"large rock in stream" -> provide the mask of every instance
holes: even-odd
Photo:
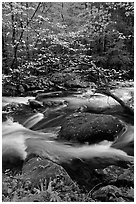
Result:
[[[123,128],[124,127],[124,123],[122,122],[117,118],[110,115],[99,114],[81,113],[75,113],[65,118],[58,136],[59,139],[62,139],[70,141],[74,141],[82,143],[88,142],[89,144],[96,143],[100,142],[104,140],[114,141],[114,140],[118,134]]]

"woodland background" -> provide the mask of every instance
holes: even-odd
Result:
[[[58,90],[64,90],[85,87],[91,82],[97,82],[99,77],[98,69],[102,71],[109,81],[116,80],[128,80],[133,79],[134,65],[134,2],[58,2],[2,2],[2,62],[3,66],[2,70],[3,90],[3,95],[14,96],[34,95],[38,92],[42,92]],[[96,63],[97,71],[91,63],[91,62]]]

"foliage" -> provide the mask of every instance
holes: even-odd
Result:
[[[91,81],[96,81],[97,73],[94,74],[95,70],[90,71],[90,67],[85,65],[81,64],[81,60],[89,64],[91,60],[106,73],[104,74],[111,73],[106,76],[110,79],[128,79],[133,78],[133,63],[134,59],[133,55],[134,49],[133,43],[134,39],[134,6],[132,2],[77,2],[43,2],[39,3],[33,2],[3,2],[3,22],[2,26],[3,60],[3,74],[8,75],[7,79],[3,80],[4,88],[8,86],[7,81],[15,88],[15,92],[11,95],[21,95],[27,90],[26,86],[29,86],[28,91],[33,90],[30,85],[32,80],[33,82],[32,87],[36,87],[39,89],[49,90],[48,85],[57,74],[61,72],[63,76],[64,72],[74,73],[79,76],[81,82],[84,79]],[[32,77],[38,77],[35,83]],[[53,86],[52,84],[52,89],[57,89]],[[13,80],[18,77],[17,81]],[[62,85],[66,88],[63,83]]]
[[[46,182],[42,183],[39,187],[32,186],[31,180],[29,178],[24,180],[23,178],[23,174],[19,173],[15,173],[8,171],[3,175],[2,186],[2,198],[3,202],[127,202],[133,202],[134,198],[134,181],[133,177],[134,173],[133,166],[128,169],[123,169],[112,166],[103,170],[99,170],[98,175],[102,174],[107,176],[107,181],[105,184],[100,182],[98,183],[98,178],[94,179],[92,174],[92,182],[93,186],[92,190],[79,187],[77,183],[73,182],[74,183],[65,182],[65,177],[60,175],[56,175],[54,179],[51,178],[47,186]],[[98,184],[96,186],[96,181]],[[101,178],[103,182],[103,178]],[[124,177],[125,174],[125,179]]]
[[[24,180],[22,174],[17,174],[13,176],[11,172],[8,172],[6,176],[3,175],[2,191],[3,195],[3,201],[6,202],[33,202],[37,202],[35,201],[42,202],[44,201],[49,202],[58,202],[65,201],[63,202],[82,201],[92,201],[93,199],[86,195],[88,194],[84,192],[84,191],[80,189],[78,185],[76,183],[70,184],[68,182],[67,186],[64,181],[65,179],[63,176],[61,179],[60,175],[56,176],[56,178],[52,179],[49,183],[47,187],[45,187],[45,184],[41,183],[41,185],[39,188],[33,187],[32,189],[32,185],[30,180]]]

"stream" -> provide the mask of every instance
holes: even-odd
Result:
[[[21,169],[23,179],[29,178],[34,185],[39,185],[40,180],[48,177],[56,175],[56,167],[61,173],[63,168],[72,180],[76,181],[80,185],[86,186],[88,189],[92,189],[95,185],[99,183],[99,177],[95,176],[93,170],[100,170],[113,165],[113,169],[109,170],[113,178],[120,176],[120,171],[116,175],[116,168],[121,166],[129,181],[129,176],[133,171],[133,156],[134,150],[133,146],[134,135],[133,116],[129,116],[123,112],[122,107],[113,99],[98,93],[94,94],[88,90],[83,93],[75,93],[68,96],[58,96],[58,93],[53,93],[53,97],[51,97],[51,93],[47,94],[42,94],[35,99],[34,97],[3,97],[2,102],[3,110],[4,108],[3,114],[7,115],[6,110],[7,110],[9,118],[2,123],[2,169],[4,173],[9,169]],[[75,119],[75,127],[79,125],[84,127],[84,121],[89,117],[101,117],[99,121],[104,125],[102,118],[107,118],[103,116],[112,115],[108,118],[112,121],[112,116],[116,116],[118,118],[113,121],[118,124],[117,120],[126,125],[121,131],[116,134],[115,141],[102,141],[99,143],[92,144],[63,140],[58,137],[63,124],[72,114]],[[130,101],[133,94],[133,88],[114,89],[113,92],[125,102]],[[38,100],[42,106],[35,109],[34,106],[37,105],[36,100]],[[82,120],[80,120],[77,124],[76,119],[80,115]],[[124,170],[130,166],[132,167],[130,169]],[[93,178],[97,179],[93,181],[90,180]],[[106,179],[104,176],[102,182]],[[108,174],[106,174],[108,182]],[[69,131],[73,128],[67,130]]]
[[[111,115],[115,116],[124,122],[128,127],[133,125],[134,120],[133,116],[129,116],[122,111],[122,107],[113,98],[97,93],[94,94],[90,89],[88,89],[81,93],[75,92],[68,95],[68,93],[63,94],[63,92],[57,92],[41,94],[36,97],[37,98],[31,97],[2,97],[2,108],[10,104],[24,104],[22,110],[14,114],[17,111],[14,109],[11,111],[15,122],[18,122],[27,128],[36,131],[45,132],[58,131],[60,128],[63,121],[68,116],[76,112],[87,112],[91,113]],[[132,97],[134,93],[134,87],[121,87],[110,91],[125,102],[128,102]],[[34,107],[29,108],[29,101],[34,101],[34,98],[44,105],[42,109],[33,111]]]
[[[100,114],[102,112],[101,111],[106,114],[110,114],[117,117],[122,120],[128,124],[133,124],[133,117],[129,116],[128,116],[122,112],[121,107],[113,98],[103,95],[99,93],[92,94],[92,93],[93,92],[88,89],[86,92],[82,93],[75,93],[68,96],[63,96],[61,95],[63,94],[52,93],[53,97],[50,97],[51,93],[47,94],[42,94],[36,97],[36,100],[38,100],[44,104],[47,105],[45,104],[51,103],[51,105],[46,107],[35,116],[34,112],[30,110],[25,110],[25,106],[24,109],[24,113],[23,115],[23,111],[15,115],[15,121],[17,121],[22,124],[26,122],[29,118],[29,122],[28,129],[30,124],[31,128],[33,126],[38,125],[34,128],[35,130],[42,129],[52,126],[60,126],[59,121],[63,120],[66,116],[81,108],[87,107],[87,112]],[[127,102],[132,99],[131,98],[134,93],[134,88],[130,87],[122,87],[117,89],[111,90],[114,94],[125,102]],[[35,97],[2,97],[2,107],[4,107],[9,104],[20,104],[29,105],[28,101],[33,99],[34,101]],[[61,96],[56,96],[60,94]],[[38,122],[41,120],[40,124]],[[55,102],[55,107],[54,105]],[[50,124],[49,126],[47,125]]]
[[[81,93],[75,93],[68,96],[63,96],[63,94],[59,92],[48,93],[46,94],[41,94],[35,98],[36,97],[2,97],[2,107],[11,104],[25,104],[24,109],[16,114],[14,116],[14,120],[20,123],[26,127],[33,130],[39,130],[44,132],[50,130],[50,128],[61,126],[61,124],[66,117],[71,114],[75,112],[85,110],[87,112],[100,114],[101,112],[108,115],[109,114],[117,117],[124,122],[129,126],[133,125],[133,117],[125,114],[122,110],[120,105],[113,98],[97,93],[93,94],[89,89]],[[134,87],[121,87],[110,91],[125,102],[130,101],[134,92]],[[29,104],[28,100],[34,100],[34,99],[38,100],[45,105],[45,108],[44,108],[35,114],[32,110],[26,108]],[[51,106],[46,106],[48,104]],[[55,107],[54,105],[55,102]]]

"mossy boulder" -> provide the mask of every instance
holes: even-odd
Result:
[[[29,181],[31,185],[31,189],[32,187],[36,187],[45,188],[40,190],[46,190],[48,187],[50,182],[54,180],[55,179],[59,180],[61,177],[65,178],[65,185],[67,182],[72,183],[73,183],[72,179],[70,177],[64,169],[64,168],[51,161],[50,161],[47,159],[43,159],[39,157],[33,157],[29,159],[29,160],[24,163],[22,171],[24,180],[29,180]]]
[[[103,140],[114,141],[114,140],[120,131],[123,129],[124,125],[119,119],[110,115],[99,114],[81,113],[75,113],[65,118],[58,136],[59,140],[60,139],[71,141],[74,141],[82,143],[88,142],[90,144],[97,143],[103,141]]]

